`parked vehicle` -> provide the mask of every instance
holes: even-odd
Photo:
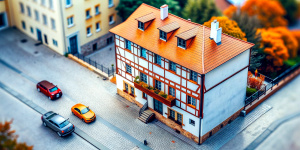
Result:
[[[51,128],[53,130],[61,137],[61,136],[65,136],[72,133],[75,129],[75,126],[61,116],[56,113],[52,112],[54,111],[50,111],[42,115],[41,119],[43,123],[44,126],[47,127]]]
[[[38,83],[37,84],[37,91],[42,92],[44,94],[51,100],[60,98],[62,96],[62,92],[58,87],[51,83],[45,80],[42,81]]]
[[[96,120],[96,116],[95,113],[86,106],[82,104],[78,104],[74,105],[71,109],[72,113],[86,123],[88,123],[92,122]]]

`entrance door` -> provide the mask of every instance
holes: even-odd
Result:
[[[37,33],[37,37],[38,41],[42,42],[42,32],[38,29],[36,29]]]
[[[74,36],[70,38],[69,37],[70,49],[70,53],[72,54],[76,54],[78,51],[77,47],[78,49],[77,39],[77,35]]]
[[[155,99],[153,99],[154,103],[154,110],[160,113],[161,115],[163,112],[163,104],[159,101]]]
[[[5,27],[6,26],[5,17],[5,13],[1,13],[3,14],[0,14],[0,28]]]

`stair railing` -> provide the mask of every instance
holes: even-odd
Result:
[[[148,101],[147,101],[140,110],[139,113],[139,117],[147,108],[148,110]]]

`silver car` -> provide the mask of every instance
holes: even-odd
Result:
[[[75,129],[74,125],[69,122],[69,121],[65,119],[61,116],[57,114],[52,111],[48,111],[50,112],[45,113],[41,118],[44,126],[47,127],[47,126],[53,130],[60,136],[65,136],[72,133]]]

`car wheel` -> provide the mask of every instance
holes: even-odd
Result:
[[[40,92],[40,88],[37,88],[37,91]]]
[[[59,131],[58,133],[57,131],[58,136],[62,137],[60,136],[62,136]]]
[[[52,100],[50,96],[48,97],[50,101],[51,100]]]
[[[43,124],[46,128],[47,126],[47,125],[44,121]]]

